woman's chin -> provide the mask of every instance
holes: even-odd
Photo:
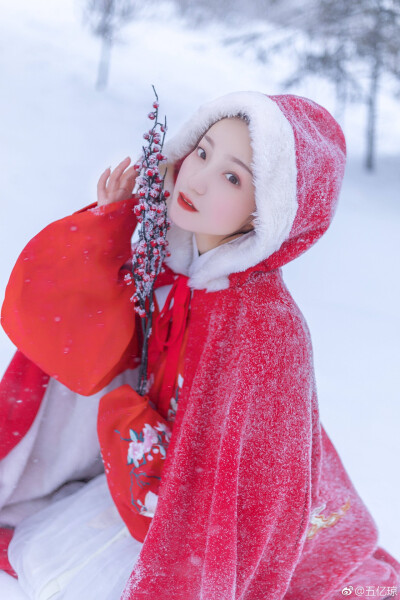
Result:
[[[167,206],[167,213],[168,217],[172,223],[182,229],[192,232],[196,232],[196,228],[190,225],[189,220],[185,214],[181,214],[182,209],[172,206]]]
[[[171,218],[170,217],[171,222],[176,226],[183,230],[193,233],[196,233],[196,231],[194,228],[188,227],[186,223],[180,222],[180,220],[175,220]]]

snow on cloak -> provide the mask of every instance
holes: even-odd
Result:
[[[338,590],[352,582],[396,585],[400,577],[400,565],[377,545],[378,533],[374,521],[353,486],[333,446],[320,423],[310,334],[303,316],[282,280],[281,266],[303,253],[324,234],[334,215],[345,166],[345,140],[339,125],[325,109],[308,99],[290,95],[269,96],[256,92],[235,92],[202,105],[164,148],[169,160],[169,191],[183,158],[192,151],[200,137],[218,119],[244,113],[249,117],[256,193],[256,230],[193,259],[192,235],[173,224],[169,236],[171,255],[166,263],[174,271],[188,276],[193,292],[184,370],[185,375],[173,432],[164,468],[157,508],[137,562],[123,595],[123,600],[274,600],[307,600],[342,597]]]

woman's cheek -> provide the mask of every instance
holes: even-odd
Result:
[[[173,195],[168,199],[167,204],[167,215],[170,220],[175,224],[179,226],[179,208],[177,205],[177,201],[173,199]]]
[[[173,220],[173,207],[172,209],[173,203],[173,195],[172,195],[166,200],[167,212],[167,217],[172,220]]]
[[[214,206],[214,222],[217,227],[219,227],[221,235],[231,232],[232,227],[235,228],[236,216],[234,206],[232,202],[227,201],[220,196]]]

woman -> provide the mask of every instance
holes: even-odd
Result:
[[[117,598],[132,570],[121,598],[132,600],[178,598],[187,600],[336,599],[355,593],[390,597],[400,578],[400,564],[377,545],[377,526],[353,486],[319,419],[309,327],[282,280],[281,267],[313,245],[328,228],[336,207],[345,165],[345,141],[339,126],[325,110],[312,101],[294,96],[268,96],[255,92],[237,92],[204,104],[167,145],[171,227],[166,271],[156,282],[159,307],[150,353],[148,398],[142,399],[133,391],[140,352],[139,328],[130,301],[132,293],[125,267],[130,255],[130,236],[137,222],[132,212],[136,199],[131,194],[134,177],[125,160],[111,176],[105,171],[99,182],[99,204],[49,226],[28,244],[11,276],[3,309],[2,324],[13,341],[39,370],[34,376],[50,377],[46,406],[62,404],[61,390],[90,396],[75,403],[79,413],[87,400],[94,399],[96,415],[99,396],[98,432],[108,485],[121,518],[113,513],[103,474],[95,478],[83,455],[64,477],[63,482],[93,477],[77,491],[19,521],[8,555],[28,598]],[[141,427],[163,432],[145,452],[158,462],[139,505],[132,481],[132,446]],[[90,429],[85,427],[74,443],[82,445]],[[8,509],[18,504],[12,496],[5,502]],[[30,430],[4,460],[30,435]]]

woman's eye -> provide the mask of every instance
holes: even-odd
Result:
[[[239,180],[236,175],[235,175],[231,173],[227,173],[226,176],[228,180],[229,181],[235,185],[237,185],[239,184]]]
[[[205,160],[206,156],[206,153],[204,149],[199,146],[197,148],[197,152],[198,156],[204,160]]]

